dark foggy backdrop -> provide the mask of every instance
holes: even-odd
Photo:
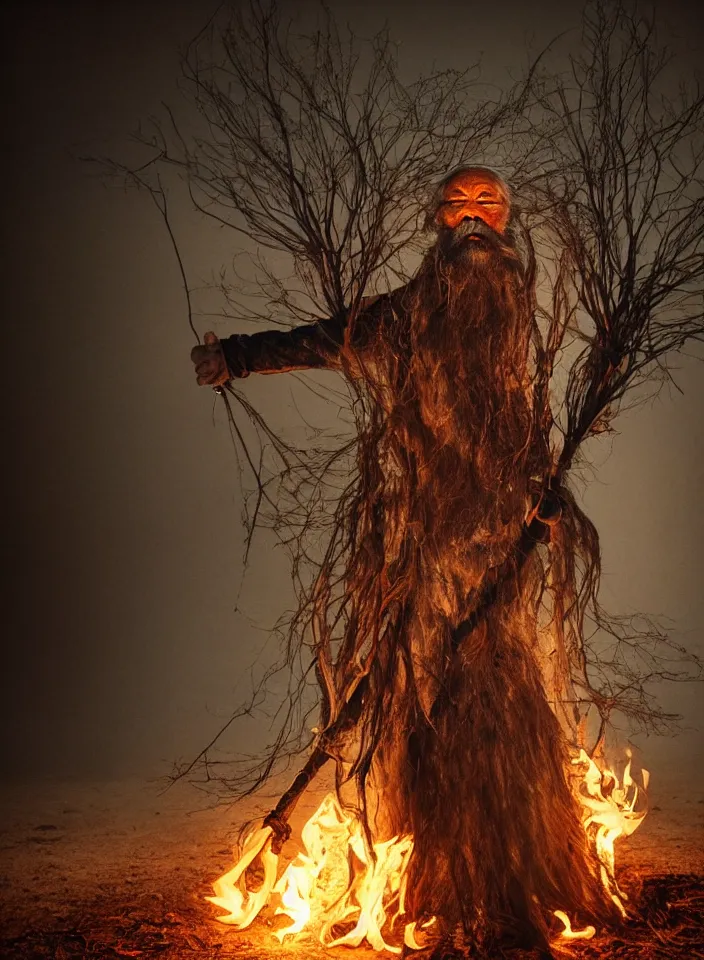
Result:
[[[102,183],[76,157],[118,151],[138,122],[175,96],[179,48],[201,28],[214,6],[193,2],[19,4],[3,15],[5,50],[3,360],[5,589],[1,728],[5,776],[109,778],[158,775],[205,744],[245,688],[241,678],[262,639],[262,631],[292,600],[285,558],[261,543],[241,597],[247,616],[234,611],[242,557],[241,501],[227,429],[211,392],[196,388],[188,356],[192,345],[174,253],[149,199]],[[682,357],[676,378],[684,393],[664,392],[656,402],[618,419],[620,435],[593,449],[597,469],[584,499],[604,542],[604,603],[616,611],[644,610],[670,619],[675,637],[704,653],[702,572],[704,461],[704,366]],[[408,76],[432,66],[461,66],[483,50],[488,75],[497,81],[526,62],[526,50],[579,25],[580,2],[368,2],[336,1],[331,9],[365,35],[388,21]],[[668,3],[660,12],[684,78],[694,70],[702,45],[701,18],[687,3]],[[183,240],[197,279],[229,256],[232,240],[193,220]],[[694,728],[704,728],[703,690],[691,686],[662,689],[662,701]],[[640,741],[655,770],[659,753],[698,764],[701,737],[691,730],[674,742]],[[246,386],[284,422],[292,413],[290,386],[283,375]],[[249,748],[264,733],[250,726],[239,737]]]

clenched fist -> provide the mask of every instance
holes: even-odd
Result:
[[[214,332],[206,332],[204,338],[204,344],[194,347],[190,355],[196,369],[198,384],[216,386],[224,384],[231,378],[219,339]]]

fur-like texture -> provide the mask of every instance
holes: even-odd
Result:
[[[531,363],[532,293],[513,245],[484,229],[479,240],[461,230],[441,235],[362,361],[349,346],[345,363],[359,386],[358,482],[338,508],[337,537],[319,579],[315,598],[316,655],[327,729],[347,710],[357,721],[330,745],[338,760],[338,779],[355,784],[358,809],[371,837],[412,833],[416,841],[408,873],[407,919],[439,918],[439,929],[449,933],[461,924],[469,941],[477,944],[513,940],[529,945],[546,943],[552,910],[563,909],[578,921],[613,917],[613,906],[602,888],[567,778],[566,741],[546,695],[538,623],[549,561],[536,551],[528,558],[515,553],[529,512],[552,467],[541,411],[535,409]],[[467,635],[458,633],[493,587],[494,600]],[[574,596],[574,567],[562,562],[561,598]],[[578,524],[565,552],[580,548]],[[335,577],[344,586],[341,600],[333,602]],[[343,637],[335,642],[335,620],[345,622]],[[572,668],[568,657],[560,666],[568,679]],[[573,506],[565,493],[565,512]]]

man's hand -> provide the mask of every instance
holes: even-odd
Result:
[[[204,344],[194,347],[190,355],[196,369],[198,385],[205,385],[218,386],[227,382],[231,377],[218,337],[212,332],[206,332],[204,338]]]

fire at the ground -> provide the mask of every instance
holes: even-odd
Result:
[[[285,915],[291,922],[275,932],[279,940],[303,933],[315,935],[324,946],[358,946],[365,941],[376,950],[401,954],[401,939],[410,950],[421,949],[433,938],[433,920],[418,928],[415,923],[404,923],[407,867],[413,847],[412,836],[396,837],[373,845],[374,855],[370,857],[360,822],[343,810],[333,793],[328,794],[303,828],[301,837],[305,853],[299,853],[277,880],[279,856],[272,852],[272,828],[260,827],[248,835],[237,864],[213,884],[215,896],[207,899],[228,913],[217,919],[240,930],[247,928],[267,903],[275,904],[275,915]],[[615,881],[615,840],[633,833],[645,816],[644,792],[648,783],[648,771],[642,770],[642,788],[632,779],[630,755],[621,780],[609,769],[600,769],[584,750],[571,762],[582,776],[577,794],[584,809],[584,826],[601,863],[601,881],[622,914],[626,917],[625,896]],[[554,913],[563,928],[558,938],[569,940],[593,938],[597,930],[592,926],[575,931],[567,914],[559,910]],[[258,857],[263,871],[263,880],[256,891],[247,888],[246,870]]]

